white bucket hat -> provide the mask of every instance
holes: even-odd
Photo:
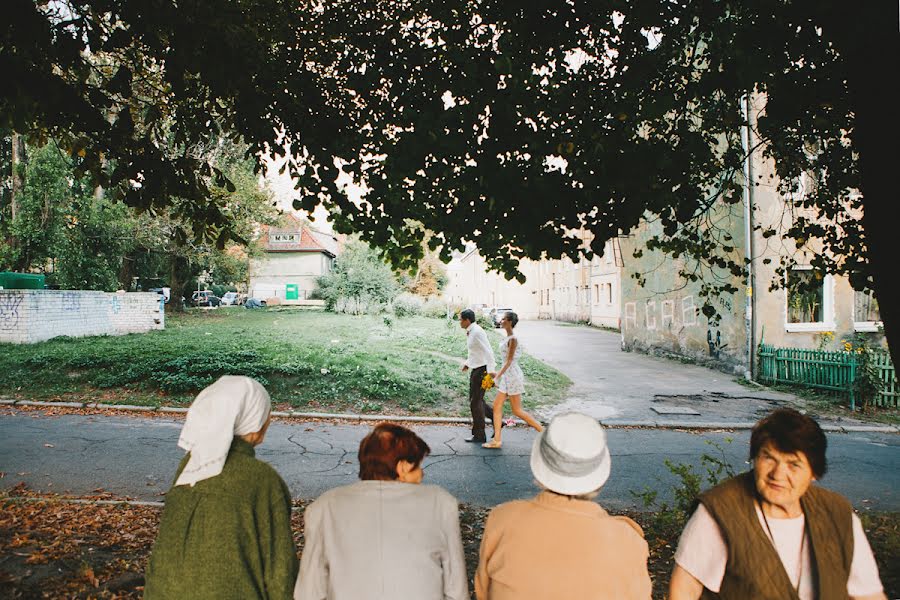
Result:
[[[610,473],[611,459],[607,444],[605,431],[596,419],[580,413],[570,412],[555,416],[544,431],[536,438],[532,448],[530,464],[535,479],[547,489],[557,493],[570,496],[584,494],[597,490],[606,482]]]

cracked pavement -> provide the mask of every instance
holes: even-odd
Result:
[[[661,420],[653,406],[690,407],[701,414],[697,415],[678,415],[678,421],[754,422],[773,409],[796,400],[795,395],[759,388],[747,387],[737,382],[737,376],[699,366],[635,352],[622,352],[620,333],[553,321],[521,321],[515,331],[526,352],[558,369],[574,381],[567,398],[560,404],[535,410],[545,421],[555,414],[569,410],[584,412],[605,422]]]
[[[8,489],[21,482],[40,491],[89,495],[99,489],[141,500],[160,500],[170,485],[183,451],[176,446],[182,419],[94,415],[45,416],[38,412],[10,410],[0,414],[0,489]],[[533,495],[537,490],[530,473],[529,458],[535,432],[521,426],[503,429],[503,449],[490,450],[462,441],[470,434],[467,426],[413,424],[412,428],[427,441],[433,452],[425,461],[425,482],[442,485],[461,501],[486,506]],[[661,490],[661,499],[669,499],[675,480],[662,463],[665,459],[698,465],[701,454],[716,452],[706,441],[719,443],[735,470],[744,470],[750,432],[689,432],[674,430],[608,429],[608,438],[613,459],[612,476],[598,499],[604,506],[615,509],[637,506],[632,493],[649,487]],[[274,466],[286,481],[294,497],[313,498],[332,487],[356,481],[358,469],[356,454],[359,442],[372,425],[275,420],[256,456]],[[858,509],[900,510],[900,436],[893,434],[829,434],[829,470],[821,484],[847,495]]]

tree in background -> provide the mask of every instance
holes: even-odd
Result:
[[[259,224],[269,223],[276,213],[270,193],[253,171],[252,161],[244,158],[242,147],[224,139],[208,152],[208,159],[229,176],[231,187],[211,184],[209,203],[229,215],[229,242],[221,249],[211,242],[199,241],[193,233],[194,223],[184,215],[184,199],[172,198],[167,208],[138,214],[124,204],[110,200],[102,189],[93,188],[88,177],[77,177],[78,157],[71,157],[51,139],[45,145],[28,149],[28,162],[22,165],[23,176],[14,220],[10,209],[2,213],[0,224],[0,270],[35,271],[46,272],[48,284],[66,289],[129,290],[140,288],[171,286],[177,307],[187,281],[204,271],[211,273],[213,284],[235,287],[247,280],[247,250],[242,248]],[[3,180],[8,194],[12,174],[8,171]]]
[[[405,290],[412,294],[426,298],[439,295],[449,281],[446,268],[435,252],[426,252],[425,256],[420,260],[414,273],[408,271],[403,273],[400,278],[400,282]]]
[[[325,301],[326,309],[331,311],[355,314],[370,314],[380,312],[396,297],[400,290],[394,273],[374,249],[359,240],[351,240],[345,246],[342,252],[335,260],[332,270],[328,273],[317,278],[317,288],[316,295]]]

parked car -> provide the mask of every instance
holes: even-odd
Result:
[[[191,305],[197,307],[217,307],[221,304],[221,299],[215,295],[211,290],[203,290],[201,291],[196,291],[192,293],[191,301]]]
[[[246,299],[243,306],[247,309],[265,308],[267,304],[265,300],[260,299],[253,297],[251,297]]]
[[[147,291],[157,293],[163,296],[165,303],[169,303],[170,299],[171,292],[171,288],[167,287],[158,287],[156,288],[151,288]]]
[[[503,308],[496,307],[490,310],[489,317],[495,328],[500,327],[500,323],[503,318],[507,312],[512,312],[513,308]]]
[[[243,303],[243,300],[240,295],[236,292],[231,291],[223,294],[221,298],[221,305],[239,305]]]

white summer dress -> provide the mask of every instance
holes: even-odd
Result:
[[[524,375],[518,361],[521,351],[521,343],[518,343],[510,365],[504,373],[495,383],[499,391],[511,395],[519,395],[524,393]],[[499,345],[500,363],[501,368],[506,362],[510,341],[517,338],[514,336],[508,336],[501,341]]]

